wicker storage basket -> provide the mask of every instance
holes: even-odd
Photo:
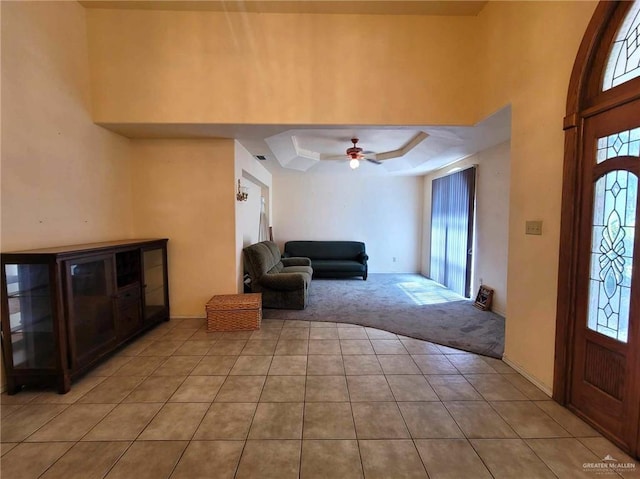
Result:
[[[256,330],[260,328],[262,313],[261,293],[251,293],[247,294],[241,294],[219,295],[213,296],[206,305],[207,325],[207,331],[227,331]]]

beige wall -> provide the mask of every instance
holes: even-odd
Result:
[[[476,196],[475,241],[474,247],[472,297],[477,292],[480,282],[494,289],[492,310],[505,317],[507,305],[507,269],[509,214],[509,178],[510,162],[509,141],[473,155],[424,177],[424,202],[422,256],[422,274],[429,276],[431,240],[431,214],[432,180],[449,173],[452,168],[465,168],[478,164],[476,175]]]
[[[477,19],[473,17],[374,15],[274,14],[166,11],[100,10],[91,8],[88,12],[93,88],[94,119],[99,122],[135,122],[360,124],[470,124],[477,119],[478,86],[475,76],[476,69]]]
[[[553,377],[558,258],[564,140],[562,126],[570,74],[581,39],[595,7],[596,2],[489,2],[478,18],[481,28],[479,39],[483,44],[480,75],[483,93],[479,98],[483,113],[490,114],[509,102],[512,108],[512,121],[509,226],[508,293],[505,357],[544,387],[551,390]],[[543,236],[525,235],[525,220],[543,220]]]
[[[131,188],[128,140],[92,124],[90,108],[90,91],[85,16],[85,10],[75,2],[2,2],[2,108],[2,164],[2,222],[1,247],[3,251],[132,237]]]
[[[365,242],[369,260],[368,265],[370,273],[417,273],[420,269],[420,259],[423,183],[420,177],[385,176],[366,173],[368,165],[362,165],[358,170],[351,170],[345,162],[344,172],[339,174],[284,172],[274,175],[274,237],[280,245],[289,240],[349,240]]]
[[[136,237],[169,237],[169,281],[171,312],[173,317],[186,316],[204,317],[204,305],[212,295],[235,293],[237,288],[235,244],[234,140],[133,140],[132,180],[133,184],[133,210]]]

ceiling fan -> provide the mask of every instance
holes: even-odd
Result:
[[[423,131],[418,131],[409,141],[399,148],[387,151],[375,153],[372,151],[363,151],[363,148],[358,146],[359,138],[352,138],[351,141],[353,145],[346,150],[346,159],[344,155],[330,156],[322,156],[321,159],[332,160],[349,160],[349,164],[352,169],[359,168],[360,161],[364,160],[380,166],[384,161],[402,157],[406,155],[412,150],[429,137],[429,134]]]
[[[354,145],[346,150],[347,157],[350,159],[350,167],[354,169],[358,168],[360,160],[364,160],[368,161],[377,165],[381,165],[383,163],[376,159],[374,152],[367,151],[365,152],[362,148],[357,146],[359,139],[357,138],[352,138],[351,141]]]

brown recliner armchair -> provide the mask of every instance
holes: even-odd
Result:
[[[282,258],[279,249],[275,243],[269,241],[265,241],[248,246],[243,249],[245,267],[250,277],[250,286],[251,292],[262,293],[262,305],[267,308],[286,309],[305,309],[308,303],[308,292],[313,272],[310,259],[300,257]]]

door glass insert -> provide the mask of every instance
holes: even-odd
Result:
[[[615,39],[608,56],[605,68],[603,83],[603,92],[639,76],[640,76],[640,0],[636,0],[632,5],[618,31]]]
[[[631,156],[640,157],[640,127],[616,133],[605,137],[599,138],[597,142],[597,149],[596,162],[599,164],[609,159],[621,156]]]
[[[111,282],[112,277],[110,273],[113,267],[111,258],[97,260],[71,263],[69,267],[72,288],[71,301],[73,324],[77,354],[81,358],[113,340],[115,336],[115,324],[113,318],[113,304],[114,288]]]
[[[166,308],[165,297],[164,258],[162,249],[144,250],[143,257],[145,288],[145,319],[149,319],[159,312]]]
[[[595,185],[590,274],[588,317],[588,328],[625,343],[628,341],[629,312],[630,304],[634,241],[635,236],[638,177],[629,171],[616,170],[608,173],[597,180]]]
[[[5,264],[7,287],[9,322],[10,331],[2,333],[10,335],[13,364],[13,368],[54,368],[55,359],[53,323],[49,271],[49,266],[45,264]]]

